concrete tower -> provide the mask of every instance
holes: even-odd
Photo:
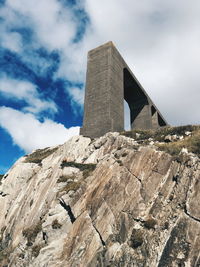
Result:
[[[84,110],[84,117],[83,126],[79,134],[93,138],[101,136],[108,132],[120,131],[124,131],[124,98],[128,104],[130,109],[131,127],[133,129],[153,129],[167,125],[167,123],[162,116],[134,75],[131,71],[118,51],[111,41],[92,50],[88,54],[85,97]]]

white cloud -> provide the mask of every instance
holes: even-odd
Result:
[[[56,50],[60,55],[60,63],[58,72],[55,74],[55,78],[63,78],[75,82],[83,82],[85,78],[86,54],[88,50],[88,42],[73,43],[72,41],[76,34],[77,28],[79,23],[79,19],[75,17],[73,11],[84,4],[79,2],[76,7],[71,9],[67,8],[58,0],[45,0],[39,1],[36,6],[34,1],[18,0],[13,1],[11,0],[7,0],[6,5],[0,13],[5,19],[1,28],[5,31],[5,35],[2,36],[2,41],[7,49],[14,50],[20,52],[20,55],[24,62],[29,65],[29,67],[33,68],[36,73],[44,74],[49,66],[49,60],[40,57],[33,51],[41,47],[48,49],[49,53]],[[10,30],[13,27],[29,27],[32,31],[32,42],[29,44],[19,45],[23,49],[20,51],[16,44],[8,41],[11,35]],[[50,62],[51,66],[54,62]],[[20,35],[17,32],[16,35]]]
[[[6,48],[14,52],[20,52],[22,47],[21,37],[20,34],[19,34],[15,32],[10,33],[6,32],[2,32],[4,33],[1,33],[1,40],[0,42],[1,46]]]
[[[39,148],[43,148],[48,146],[52,146],[64,143],[67,140],[71,137],[79,134],[79,127],[72,127],[68,129],[64,127],[64,125],[55,122],[51,120],[47,120],[47,119],[42,122],[38,121],[32,114],[24,114],[24,113],[11,108],[5,107],[0,107],[0,126],[4,128],[12,136],[13,142],[19,146],[27,152],[31,152],[31,151]]]
[[[40,43],[51,50],[56,49],[63,49],[68,46],[71,40],[74,36],[76,29],[76,25],[74,22],[71,12],[66,8],[60,2],[56,0],[45,0],[39,1],[35,5],[35,1],[19,0],[7,0],[7,5],[16,12],[18,12],[23,15],[26,16],[35,31],[35,33]]]
[[[81,106],[83,106],[84,100],[84,92],[82,88],[74,87],[70,87],[69,90],[69,94],[71,95],[72,99],[72,101],[80,105]]]
[[[9,98],[13,98],[15,100],[24,100],[27,104],[27,106],[23,110],[28,111],[34,113],[38,113],[45,110],[49,110],[47,111],[53,113],[57,112],[57,108],[55,103],[49,100],[50,101],[41,100],[39,94],[35,85],[27,81],[23,81],[14,79],[11,79],[6,77],[2,77],[0,80],[0,93],[2,93],[5,97]]]
[[[79,115],[83,112],[84,96],[84,92],[83,88],[75,87],[68,87],[67,86],[66,91],[70,97],[71,99],[71,104],[73,112],[75,116],[81,116]]]
[[[127,0],[86,0],[77,2],[88,12],[91,22],[82,40],[77,43],[72,42],[77,29],[77,22],[71,9],[64,7],[59,0],[41,0],[36,5],[34,0],[7,0],[7,7],[0,12],[6,20],[5,29],[13,25],[26,25],[34,31],[34,39],[29,50],[39,47],[44,47],[50,51],[55,50],[59,51],[61,58],[60,66],[58,72],[54,74],[54,79],[61,77],[76,82],[81,82],[85,79],[87,51],[110,40],[114,42],[130,67],[169,123],[177,124],[200,123],[200,106],[198,102],[200,98],[199,81],[200,56],[199,49],[200,42],[199,21],[200,2],[196,0],[189,1],[185,0],[170,0],[166,1],[154,0],[133,1]],[[20,41],[16,39],[12,44],[5,40],[12,37],[7,36],[3,41],[5,46],[12,50],[20,50]],[[72,103],[82,104],[80,96],[83,92],[71,89]],[[33,65],[40,59],[35,60],[31,53],[20,55]],[[45,65],[41,62],[38,66],[39,71]]]

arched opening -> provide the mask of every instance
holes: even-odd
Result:
[[[151,115],[153,116],[156,112],[156,110],[154,106],[151,106]]]
[[[127,102],[130,109],[130,114],[131,128],[146,129],[151,128],[151,123],[149,119],[149,114],[148,99],[147,97],[136,80],[130,73],[127,68],[123,68],[124,80],[124,100]]]
[[[166,123],[160,115],[159,113],[158,115],[158,123],[160,127],[165,126],[166,126]]]
[[[128,104],[124,99],[124,130],[128,131],[131,130],[131,120],[130,109]]]

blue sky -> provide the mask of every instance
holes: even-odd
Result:
[[[200,58],[199,48],[200,42],[199,21],[199,14],[200,3],[196,0],[189,1],[181,0],[174,1],[146,0],[139,1],[121,0],[42,0],[38,1],[30,0],[0,0],[0,141],[0,173],[5,173],[12,164],[21,156],[35,149],[63,143],[72,136],[79,134],[79,128],[82,124],[84,89],[87,55],[88,50],[108,41],[113,41],[137,77],[170,124],[174,125],[187,124],[198,124],[200,120],[199,113],[200,84],[199,80]]]

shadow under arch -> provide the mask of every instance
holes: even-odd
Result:
[[[123,69],[124,85],[124,98],[127,103],[128,103],[130,110],[131,129],[132,128],[150,128],[149,121],[145,119],[145,115],[147,115],[147,109],[149,104],[148,99],[148,98],[142,90],[140,86],[128,70],[129,69],[125,68]],[[141,118],[144,117],[142,121]]]

